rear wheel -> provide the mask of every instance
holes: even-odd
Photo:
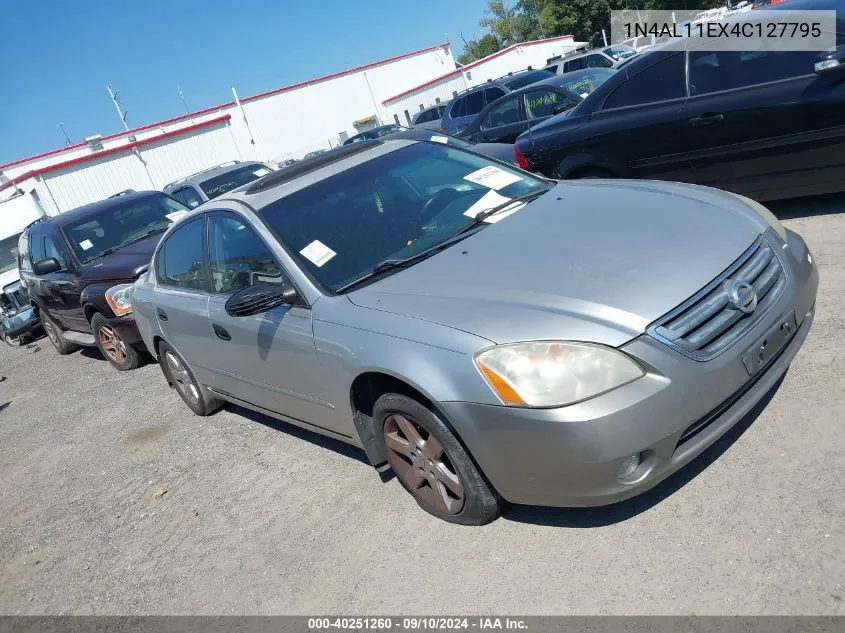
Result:
[[[42,310],[39,315],[43,328],[48,338],[60,355],[67,355],[79,349],[79,346],[67,340],[64,336],[63,332],[55,322]]]
[[[137,368],[141,360],[139,352],[123,341],[118,332],[109,324],[107,319],[101,313],[95,313],[90,321],[96,344],[103,356],[119,371],[125,371]]]
[[[217,412],[225,403],[212,395],[198,380],[183,358],[171,347],[162,341],[159,345],[159,353],[160,365],[167,381],[177,392],[185,403],[196,415],[207,416]]]
[[[379,398],[373,407],[373,417],[378,431],[376,438],[401,484],[428,513],[449,522],[467,525],[484,525],[498,517],[500,510],[498,496],[484,479],[462,446],[437,413],[413,399],[390,392]]]

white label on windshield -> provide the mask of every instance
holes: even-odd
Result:
[[[585,93],[581,93],[580,96],[582,99],[587,97],[590,94],[587,92],[583,92]]]
[[[320,241],[315,240],[300,251],[300,254],[320,268],[337,254],[336,253]]]
[[[88,250],[92,248],[93,248],[93,244],[90,240],[86,239],[79,243],[80,247],[84,250]]]
[[[442,136],[432,136],[429,141],[436,142],[446,144],[448,144],[449,140],[448,137]]]
[[[188,214],[188,211],[182,210],[178,210],[180,211],[175,211],[165,215],[166,218],[172,222],[175,222],[182,217]]]
[[[468,209],[464,213],[464,215],[473,218],[480,213],[488,209],[507,203],[510,199],[499,194],[492,190],[489,191]],[[503,208],[501,211],[492,216],[483,220],[488,223],[495,223],[510,215],[522,207],[525,203],[515,203],[512,206]]]
[[[495,166],[491,165],[483,168],[471,173],[464,177],[465,180],[476,183],[494,190],[498,190],[523,178],[515,174],[507,172]]]
[[[258,177],[262,177],[270,173],[270,170],[265,168],[259,168],[254,171],[253,174]]]

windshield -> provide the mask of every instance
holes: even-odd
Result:
[[[603,49],[603,52],[617,61],[630,57],[636,54],[636,51],[632,48],[628,46],[620,44]]]
[[[18,268],[17,258],[18,250],[18,241],[21,233],[0,240],[0,273],[6,272]]]
[[[256,180],[268,174],[271,170],[265,166],[260,164],[253,164],[234,169],[225,173],[206,180],[200,183],[201,188],[209,199],[213,199],[236,188]]]
[[[559,87],[567,90],[583,98],[592,92],[609,78],[615,74],[616,70],[607,68],[592,68],[590,69],[576,71],[560,76]]]
[[[543,181],[475,154],[440,143],[416,143],[360,164],[268,205],[260,215],[299,261],[300,266],[332,292],[372,271],[376,265],[390,259],[405,259],[437,245],[471,224],[475,215],[512,198],[548,189]],[[513,211],[509,209],[487,220],[498,221]]]
[[[553,77],[554,73],[544,69],[540,70],[532,71],[519,76],[519,77],[505,83],[506,86],[512,91],[542,80]]]
[[[164,231],[177,219],[189,211],[188,207],[163,194],[155,194],[144,197],[132,199],[121,204],[106,207],[99,213],[66,225],[62,229],[81,263],[85,263],[121,248],[127,244],[141,240],[151,234]]]

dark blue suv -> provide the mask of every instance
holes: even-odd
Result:
[[[441,130],[446,133],[455,135],[475,119],[478,114],[489,104],[508,93],[534,83],[554,76],[552,72],[543,69],[529,70],[517,72],[495,80],[490,80],[455,96],[448,104],[441,120]]]

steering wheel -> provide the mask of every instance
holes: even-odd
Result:
[[[461,197],[462,193],[453,188],[446,188],[438,191],[425,203],[420,212],[420,219],[423,226],[427,225],[432,219],[450,203]]]

